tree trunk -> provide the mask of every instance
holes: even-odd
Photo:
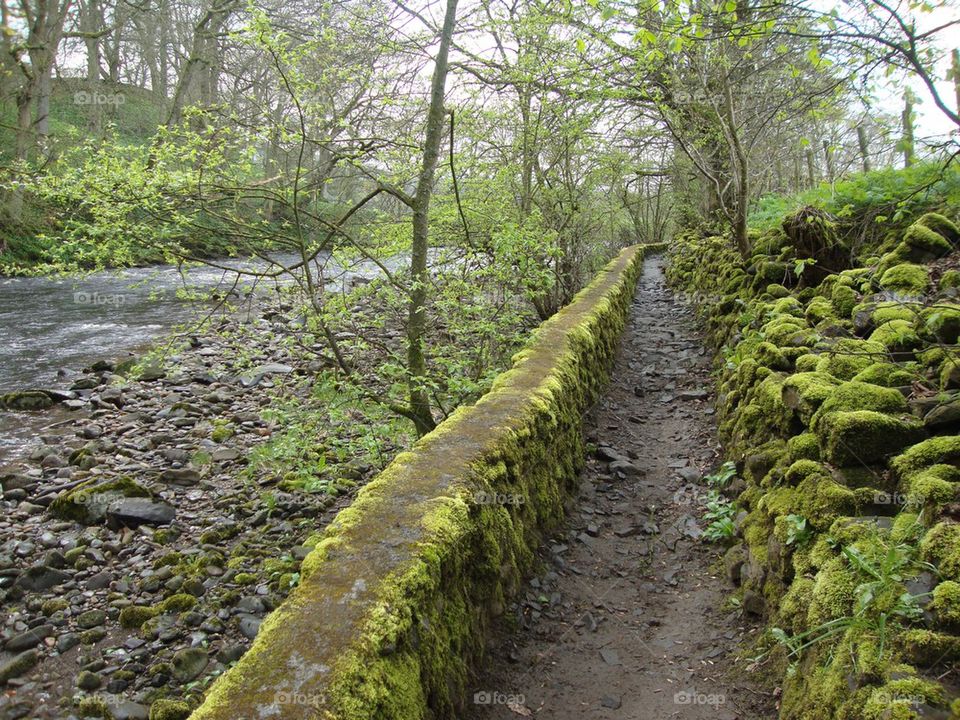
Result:
[[[435,172],[445,125],[444,99],[449,53],[456,18],[457,0],[447,0],[445,16],[434,68],[422,159],[422,165],[413,202],[413,233],[411,257],[411,288],[409,304],[407,336],[408,340],[409,405],[417,433],[422,436],[436,427],[432,416],[429,397],[423,385],[427,375],[426,361],[423,347],[426,328],[427,262],[429,235],[429,207],[432,196]]]
[[[835,170],[833,160],[833,156],[829,142],[823,139],[822,144],[825,160],[825,164],[827,171],[827,175],[829,182],[834,182],[835,178]]]
[[[902,138],[901,142],[905,168],[909,167],[913,164],[914,158],[913,106],[912,98],[909,92],[904,96],[904,109],[902,115]]]
[[[869,157],[869,149],[866,132],[862,126],[858,126],[857,129],[858,144],[862,162],[863,172],[870,172],[871,168],[871,165]]]

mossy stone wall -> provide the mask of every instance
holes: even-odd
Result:
[[[363,488],[352,505],[339,514],[302,565],[300,584],[285,602],[267,618],[250,651],[212,687],[193,720],[324,718],[343,720],[408,720],[460,717],[470,667],[481,660],[490,622],[501,613],[533,562],[535,546],[563,519],[565,503],[574,495],[584,456],[581,418],[606,383],[641,268],[645,247],[624,249],[572,303],[542,325],[527,348],[474,406],[461,408]]]
[[[960,718],[960,699],[950,669],[960,657],[960,592],[960,392],[957,335],[945,326],[960,309],[957,290],[947,272],[936,285],[931,280],[943,267],[920,265],[909,250],[925,237],[929,260],[957,249],[956,227],[943,216],[928,215],[918,220],[891,252],[848,269],[812,275],[785,235],[777,230],[753,237],[754,256],[744,262],[728,238],[687,233],[674,241],[667,275],[671,282],[703,300],[699,307],[716,353],[720,431],[728,458],[736,461],[745,487],[738,499],[737,535],[724,563],[746,610],[766,616],[768,631],[751,654],[782,688],[780,717],[791,720],[909,720],[923,718]],[[936,226],[936,243],[925,231]]]

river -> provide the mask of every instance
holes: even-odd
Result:
[[[211,311],[212,303],[186,300],[184,291],[231,290],[237,273],[203,265],[182,272],[174,265],[165,265],[93,273],[78,277],[30,277],[0,278],[0,394],[14,390],[70,386],[68,376],[101,359],[113,359],[144,347],[177,326],[198,321]],[[46,427],[68,417],[62,409],[37,413],[0,411],[0,462],[19,452]],[[344,269],[327,256],[321,259],[328,287],[338,287],[358,277],[371,278],[379,272],[374,263],[363,262]],[[222,261],[229,267],[252,269],[265,266],[261,263]],[[262,281],[256,292],[268,292],[274,281]],[[289,266],[295,259],[293,255],[276,257],[277,261]],[[393,270],[404,259],[399,255],[388,263]]]

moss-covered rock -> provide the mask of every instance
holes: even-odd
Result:
[[[911,447],[891,461],[891,468],[903,479],[925,468],[939,464],[955,465],[960,463],[960,436],[941,436],[930,438]]]
[[[908,228],[903,239],[906,248],[902,255],[911,262],[918,263],[925,263],[948,254],[952,251],[951,245],[943,236],[922,224],[918,222]]]
[[[191,711],[191,707],[186,702],[170,699],[162,698],[156,700],[151,704],[149,714],[149,720],[186,720],[190,717]]]
[[[785,379],[782,386],[782,401],[786,407],[796,410],[805,424],[809,424],[811,418],[826,399],[832,395],[841,382],[827,372],[803,372],[794,374]]]
[[[850,318],[854,309],[858,302],[858,294],[852,287],[845,285],[837,285],[832,289],[830,299],[836,313],[840,318]]]
[[[908,297],[921,297],[928,291],[930,282],[928,269],[921,265],[910,263],[903,263],[887,269],[880,279],[880,286],[884,289]]]
[[[875,362],[852,377],[854,381],[891,388],[909,385],[919,378],[917,374],[908,370],[902,365],[891,362]]]
[[[82,483],[69,490],[62,492],[54,499],[49,508],[51,514],[59,518],[89,525],[97,524],[103,520],[110,504],[122,498],[139,497],[153,497],[151,492],[128,477],[122,476],[113,480],[105,481],[94,479]]]
[[[938,234],[945,239],[952,245],[957,245],[960,241],[960,231],[956,224],[940,213],[931,212],[925,214],[918,219],[914,225],[922,226]]]
[[[921,421],[911,417],[900,418],[880,412],[861,410],[832,412],[820,417],[817,431],[822,457],[828,462],[838,465],[848,465],[856,463],[872,463],[922,440],[926,435]]]
[[[882,344],[868,340],[846,339],[839,339],[834,342],[824,349],[817,366],[817,370],[834,376],[842,380],[849,380],[877,361],[889,361],[889,354]]]
[[[828,413],[841,411],[868,410],[883,413],[908,413],[907,401],[901,393],[894,389],[852,380],[837,385],[824,400],[809,422],[811,429],[816,430],[821,418]]]

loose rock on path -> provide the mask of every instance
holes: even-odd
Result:
[[[732,587],[723,575],[722,546],[706,544],[701,537],[704,487],[698,480],[718,463],[719,451],[712,419],[710,357],[700,341],[692,309],[678,303],[665,286],[660,257],[650,257],[645,264],[609,388],[585,421],[588,440],[596,449],[586,463],[580,494],[565,530],[548,542],[541,552],[542,572],[531,580],[513,611],[519,625],[515,631],[502,626],[489,649],[487,667],[476,680],[466,715],[474,720],[514,719],[522,717],[658,720],[669,718],[775,718],[774,689],[754,684],[742,649],[759,630],[756,621],[727,599]]]

